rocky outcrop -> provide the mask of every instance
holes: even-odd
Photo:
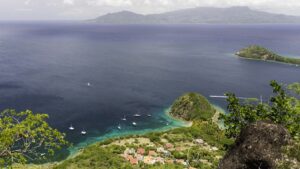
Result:
[[[275,169],[276,161],[282,157],[282,146],[289,144],[290,137],[289,133],[283,126],[264,121],[260,121],[249,125],[242,130],[234,145],[227,153],[221,161],[218,168],[221,169]]]

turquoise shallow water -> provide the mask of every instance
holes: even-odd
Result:
[[[89,138],[83,142],[81,142],[73,147],[69,148],[70,153],[70,157],[75,154],[81,149],[87,146],[97,142],[103,141],[107,139],[120,137],[124,136],[135,135],[140,135],[152,132],[160,132],[170,130],[181,127],[187,127],[191,124],[188,122],[184,121],[174,118],[168,114],[169,110],[169,108],[165,108],[159,115],[159,119],[164,119],[163,122],[168,125],[159,128],[155,128],[151,129],[151,128],[146,129],[136,130],[125,129],[119,130],[116,128],[111,129],[108,133],[98,137],[95,137]],[[217,105],[213,104],[214,108],[221,113],[226,113],[226,110]],[[223,125],[221,122],[220,124],[221,128]]]
[[[115,127],[116,128],[111,128],[109,132],[108,133],[101,136],[95,137],[90,137],[84,141],[77,144],[70,148],[69,147],[70,155],[71,156],[75,154],[81,149],[87,146],[97,142],[103,141],[107,139],[120,137],[123,136],[136,135],[140,135],[152,132],[158,132],[170,130],[176,128],[182,127],[186,127],[190,124],[187,122],[177,119],[173,118],[169,115],[168,114],[169,109],[164,109],[163,111],[159,113],[158,117],[155,118],[160,119],[164,119],[160,121],[166,124],[164,127],[156,128],[150,129],[152,128],[136,130],[130,130],[133,128],[123,128],[119,130]],[[139,126],[135,127],[138,128]]]

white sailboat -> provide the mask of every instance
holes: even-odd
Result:
[[[82,130],[81,133],[81,135],[86,135],[88,133],[84,130]]]
[[[137,126],[137,123],[136,122],[132,122],[133,127],[134,126]]]
[[[72,123],[69,128],[69,130],[73,131],[74,130],[76,129],[72,126]]]
[[[120,130],[122,129],[120,123],[117,128]]]
[[[137,113],[132,116],[136,117],[140,117],[141,115]]]
[[[123,116],[122,121],[126,121],[127,120],[125,114],[124,117]]]

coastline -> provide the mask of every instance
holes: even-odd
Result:
[[[165,111],[165,115],[166,114],[168,118],[173,119],[175,121],[180,121],[185,124],[184,125],[184,126],[181,127],[191,127],[193,125],[193,121],[186,121],[183,119],[175,117],[170,114],[170,108],[169,108]]]
[[[137,135],[141,136],[152,132],[163,132],[183,127],[190,127],[193,125],[193,121],[186,121],[180,118],[175,117],[170,114],[170,107],[165,109],[164,109],[162,114],[161,115],[162,118],[166,119],[167,122],[170,122],[171,125],[160,127],[162,128],[148,129],[138,130],[132,131],[132,130],[121,132],[113,132],[117,130],[114,130],[104,135],[90,139],[90,140],[80,143],[75,146],[71,148],[69,148],[70,154],[67,158],[68,159],[69,159],[79,154],[82,149],[90,145],[110,139],[115,139],[121,137],[127,137],[133,135]],[[225,114],[226,112],[224,109],[216,105],[211,103],[211,104],[216,110],[213,121],[221,128],[223,127],[223,123],[218,121],[219,114]]]
[[[289,63],[276,61],[274,60],[265,60],[252,58],[248,58],[239,56],[235,54],[233,54],[233,56],[238,58],[239,59],[251,60],[256,61],[260,61],[272,63],[282,64],[296,67],[300,67],[300,65],[298,64]]]
[[[139,135],[141,136],[149,133],[156,132],[163,132],[178,128],[185,127],[191,127],[193,124],[193,122],[185,121],[181,119],[174,117],[171,115],[169,113],[170,108],[168,108],[163,110],[162,114],[158,116],[166,120],[171,125],[167,125],[162,127],[152,129],[132,130],[123,131],[119,131],[115,129],[106,134],[102,135],[102,136],[90,138],[83,142],[79,143],[76,145],[67,149],[70,151],[70,155],[64,160],[72,158],[80,154],[81,150],[88,146],[110,139],[114,139],[122,137],[127,137],[135,135]],[[59,163],[62,161],[58,162]]]
[[[219,120],[220,114],[225,114],[227,113],[226,110],[225,110],[219,106],[214,104],[211,105],[215,108],[216,112],[212,119],[214,123],[216,123],[219,127],[220,129],[224,129],[225,127],[223,121],[221,121]]]
[[[148,129],[132,131],[126,131],[121,133],[112,131],[106,134],[99,137],[93,138],[87,142],[83,142],[73,147],[68,148],[69,152],[70,150],[70,155],[65,159],[60,161],[47,163],[39,165],[31,164],[26,165],[25,168],[29,168],[34,169],[41,167],[50,169],[54,166],[58,165],[62,163],[66,160],[73,158],[81,154],[83,149],[94,144],[105,141],[111,139],[116,139],[124,137],[124,138],[136,136],[142,136],[154,132],[164,132],[172,130],[178,128],[188,128],[192,126],[194,122],[190,121],[186,121],[182,119],[173,116],[168,112],[170,112],[170,108],[168,108],[163,110],[161,114],[157,117],[164,118],[167,122],[171,124],[169,125],[158,128],[152,129]],[[216,105],[211,103],[211,105],[215,108],[216,112],[213,118],[215,118],[216,120],[214,122],[219,125],[220,128],[222,128],[222,123],[218,121],[217,122],[217,117],[222,113],[226,113],[226,111],[222,108]],[[17,168],[22,169],[25,167],[23,166],[14,166]]]

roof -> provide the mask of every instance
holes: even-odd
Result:
[[[165,146],[167,148],[174,148],[174,145],[170,143],[166,143]]]
[[[144,159],[144,163],[147,164],[154,164],[156,161],[150,156],[145,156]]]
[[[130,161],[131,164],[134,165],[138,164],[138,159],[136,158],[131,158]]]
[[[145,149],[143,148],[138,148],[137,151],[137,153],[142,155],[145,154]]]
[[[150,156],[156,156],[157,154],[155,151],[151,150],[148,152],[149,157]]]

